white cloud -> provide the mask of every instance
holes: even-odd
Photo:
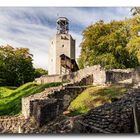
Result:
[[[34,65],[37,67],[42,67],[46,69],[47,67],[47,61],[48,57],[47,53],[48,49],[48,40],[55,34],[56,30],[55,26],[54,28],[56,17],[57,19],[57,14],[59,14],[59,16],[66,16],[70,21],[71,26],[78,26],[80,29],[80,31],[70,31],[70,32],[74,39],[76,39],[76,56],[78,57],[80,53],[80,50],[79,45],[82,40],[82,34],[81,36],[82,29],[89,25],[90,24],[95,22],[99,20],[99,19],[103,19],[107,22],[111,20],[111,19],[115,19],[119,20],[124,18],[127,17],[125,16],[130,17],[129,10],[129,8],[115,8],[113,12],[108,9],[104,10],[105,11],[99,10],[97,11],[93,8],[89,10],[84,9],[80,8],[67,8],[54,7],[50,8],[0,8],[0,44],[9,44],[15,47],[25,47],[29,48],[31,52],[34,56],[33,58],[34,60]]]

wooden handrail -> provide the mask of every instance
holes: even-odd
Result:
[[[132,107],[133,116],[134,122],[134,131],[137,135],[140,131],[140,124],[138,119],[140,119],[139,116],[138,110],[136,102],[135,101]]]

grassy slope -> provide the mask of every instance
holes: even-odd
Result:
[[[0,115],[15,115],[20,113],[21,109],[21,98],[27,96],[37,93],[41,92],[42,91],[46,88],[56,86],[58,86],[62,83],[57,83],[41,84],[39,85],[35,83],[27,83],[16,89],[15,90],[7,87],[0,87]]]
[[[115,86],[105,87],[98,86],[94,87],[95,86],[91,87],[88,88],[80,94],[76,99],[72,101],[68,109],[70,112],[69,116],[74,116],[80,114],[85,113],[92,108],[99,106],[105,103],[111,102],[111,99],[119,97],[124,94],[126,90],[124,86],[120,86],[116,85],[117,86],[113,85]]]

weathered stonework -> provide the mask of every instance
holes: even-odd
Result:
[[[106,83],[118,83],[125,80],[132,79],[133,79],[134,69],[114,69],[106,71]]]
[[[32,104],[35,100],[37,103],[38,100],[42,101],[45,100],[49,100],[48,97],[48,95],[52,93],[57,90],[60,91],[60,89],[64,88],[61,86],[57,86],[59,87],[55,87],[49,88],[40,93],[35,94],[28,97],[23,97],[22,100],[22,113],[26,119],[30,117],[32,115],[33,109],[33,104]]]
[[[60,62],[60,55],[64,54],[70,58],[73,59],[75,59],[75,41],[70,34],[57,34],[53,37],[54,38],[50,40],[50,45],[48,53],[48,69],[49,75],[60,74],[60,68],[61,70],[60,65],[61,67]]]
[[[78,82],[71,84],[65,84],[65,86],[61,86],[53,88],[50,88],[40,93],[33,95],[32,95],[28,97],[24,97],[22,100],[22,113],[26,119],[32,117],[30,116],[34,116],[36,118],[43,118],[39,116],[40,115],[45,114],[56,114],[53,116],[57,116],[57,114],[62,114],[64,110],[66,110],[72,100],[78,95],[86,88],[84,87],[80,87],[78,86],[92,84],[93,82],[93,77],[92,75],[90,76],[86,76],[88,77],[84,78]],[[52,112],[50,113],[48,106],[53,106],[51,107],[55,109],[50,111]],[[39,113],[38,112],[38,111],[44,111]],[[36,114],[38,114],[38,115],[37,117]],[[45,121],[45,118],[44,119]]]
[[[136,67],[138,68],[135,68],[132,78],[133,79],[133,83],[136,84],[140,82],[140,67]]]
[[[24,117],[23,116],[17,117],[3,116],[1,116],[0,119],[0,133],[18,133],[19,129],[19,127],[21,127],[25,122],[26,121]]]
[[[35,82],[43,84],[43,83],[47,83],[58,82],[62,82],[62,76],[60,75],[49,75],[47,76],[43,76],[39,78],[37,78],[36,77]]]
[[[68,81],[72,83],[81,81],[84,78],[90,75],[93,75],[93,83],[96,84],[102,84],[106,82],[106,71],[99,65],[94,65],[94,66],[83,68],[85,69],[80,69],[79,71],[75,72],[65,75],[55,75],[43,76],[39,78],[38,78],[34,80],[38,83],[42,83],[43,85],[43,83],[58,82],[68,82]]]
[[[64,80],[68,80],[71,82],[65,84],[62,86],[49,88],[40,93],[35,94],[28,97],[22,98],[22,112],[23,116],[13,117],[0,117],[0,133],[129,133],[134,133],[133,127],[134,125],[132,113],[132,106],[135,100],[138,104],[139,109],[140,105],[139,103],[140,99],[140,91],[139,86],[134,90],[130,91],[121,99],[110,104],[106,104],[97,108],[93,109],[86,114],[75,118],[71,118],[65,119],[59,122],[60,117],[67,108],[72,100],[78,96],[85,88],[84,85],[95,84],[117,83],[131,78],[136,85],[140,80],[139,74],[140,76],[140,69],[133,70],[135,69],[119,70],[112,70],[106,71],[99,66],[94,66],[92,67],[88,67],[84,69],[71,74],[72,75],[63,75],[60,79]],[[43,127],[39,127],[43,124],[47,124]],[[58,120],[56,119],[58,116]]]
[[[76,129],[77,133],[134,133],[134,118],[132,109],[134,105],[134,101],[137,105],[138,109],[140,109],[140,89],[134,89],[132,90],[131,90],[127,93],[120,99],[119,100],[112,103],[108,103],[101,106],[95,108],[91,110],[86,114],[81,116],[77,121],[80,121],[76,123],[75,124],[75,128],[73,129]]]
[[[93,75],[93,83],[94,85],[110,83],[117,83],[121,82],[125,80],[129,80],[134,82],[136,83],[140,82],[140,71],[137,67],[137,69],[118,69],[106,70],[99,65],[94,65],[94,66],[83,68],[85,69],[80,69],[79,71],[71,73],[72,74],[62,75],[57,75],[43,76],[34,80],[38,83],[42,83],[59,82],[68,82],[68,81],[72,83],[77,82],[86,77],[89,75]]]

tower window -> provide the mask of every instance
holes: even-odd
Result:
[[[64,47],[64,44],[61,46]]]
[[[53,45],[53,40],[52,43]]]

